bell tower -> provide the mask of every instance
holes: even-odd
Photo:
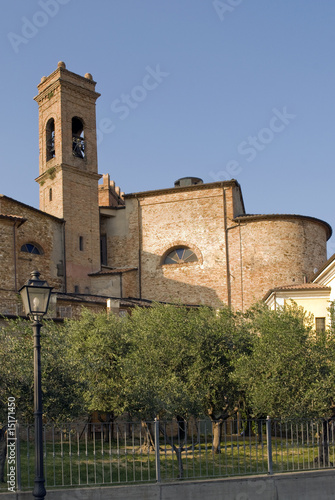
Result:
[[[89,274],[100,270],[100,250],[98,184],[99,177],[97,163],[96,119],[95,104],[98,97],[92,75],[88,73],[83,77],[67,70],[64,62],[59,62],[56,70],[47,77],[42,77],[35,100],[39,106],[39,176],[36,180],[40,187],[40,210],[65,220],[65,240],[67,291],[71,293],[90,293],[90,279]]]

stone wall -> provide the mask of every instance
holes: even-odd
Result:
[[[271,476],[254,476],[223,479],[175,482],[171,483],[127,485],[123,486],[108,486],[93,488],[78,488],[54,490],[47,488],[47,500],[122,500],[126,499],[131,500],[235,500],[328,500],[334,499],[335,479],[333,471],[327,470],[325,471],[317,471],[279,474]],[[27,500],[31,498],[31,492],[19,492],[15,493],[0,493],[0,500]]]

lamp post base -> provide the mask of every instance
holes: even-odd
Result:
[[[43,500],[45,499],[46,491],[44,485],[44,479],[40,479],[36,478],[35,481],[35,483],[33,491],[33,497],[38,500]]]

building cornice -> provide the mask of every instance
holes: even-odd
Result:
[[[204,190],[229,187],[237,187],[241,191],[239,183],[234,179],[228,181],[224,181],[209,183],[205,183],[187,186],[180,186],[155,190],[152,190],[141,192],[125,194],[124,197],[126,199],[135,198],[139,198],[169,194],[184,192]]]
[[[96,100],[101,94],[95,91],[96,82],[92,79],[87,78],[76,74],[62,67],[58,67],[52,74],[47,77],[44,77],[38,86],[39,94],[34,97],[35,102],[40,102],[46,98],[50,98],[50,94],[60,86],[66,87],[70,90],[74,90],[77,94],[79,92],[86,96]]]
[[[0,198],[2,198],[10,200],[12,202],[14,202],[21,206],[25,208],[46,216],[51,218],[58,222],[64,223],[65,222],[64,219],[54,216],[46,212],[40,210],[36,208],[16,200],[5,195],[0,195]]]
[[[50,168],[55,169],[56,173],[63,170],[78,174],[78,172],[81,176],[85,176],[92,179],[92,178],[98,180],[102,177],[102,175],[97,173],[79,169],[76,167],[62,163],[63,164],[59,164],[52,167]],[[49,178],[50,174],[49,169],[48,169],[35,179],[35,181],[39,183],[43,182],[47,178]]]
[[[261,221],[280,220],[306,220],[317,223],[321,225],[326,228],[327,234],[327,240],[329,240],[332,235],[332,227],[326,222],[320,219],[311,216],[307,216],[295,214],[246,214],[235,217],[234,220],[235,222],[244,223]]]

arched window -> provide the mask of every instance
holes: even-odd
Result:
[[[84,132],[84,128],[83,121],[77,117],[72,117],[72,144],[73,156],[84,159],[85,157],[85,147]]]
[[[178,247],[180,248],[176,248],[171,251],[167,253],[163,261],[163,264],[180,264],[194,262],[198,261],[198,259],[196,255],[190,248],[186,247]]]
[[[21,251],[23,252],[39,255],[43,254],[43,250],[40,247],[33,243],[27,243],[23,245],[22,244]]]
[[[53,158],[55,157],[55,128],[54,119],[52,118],[47,122],[46,129],[46,160],[48,161]]]

